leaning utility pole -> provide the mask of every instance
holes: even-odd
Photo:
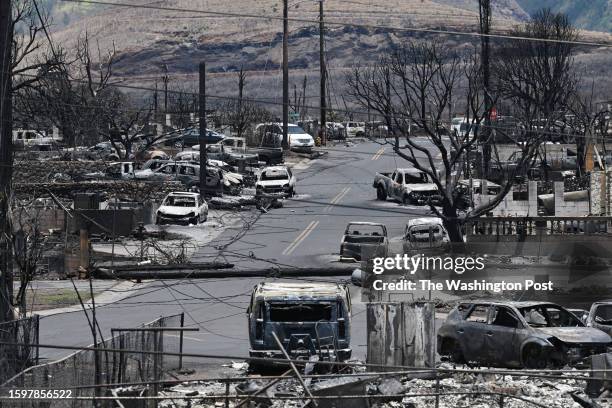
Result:
[[[289,145],[288,140],[288,129],[289,107],[289,80],[288,57],[288,0],[283,0],[283,134],[282,145],[283,149],[288,149]]]
[[[491,118],[492,102],[490,92],[490,40],[489,36],[491,21],[491,9],[490,0],[479,0],[479,15],[481,39],[481,58],[483,81],[484,98],[486,115],[484,119],[484,127],[480,133],[480,139],[483,143],[482,164],[481,178],[488,178],[490,166],[491,154]]]
[[[206,138],[207,133],[206,112],[206,64],[202,61],[199,66],[199,140],[200,154],[199,158],[200,166],[199,184],[200,188],[200,194],[204,196],[206,188],[206,167],[207,163]]]
[[[326,99],[326,76],[327,76],[325,60],[324,37],[325,28],[324,25],[324,13],[323,0],[319,0],[319,28],[320,34],[319,39],[320,77],[320,134],[321,142],[324,146],[326,143],[326,110],[327,106]]]
[[[12,254],[11,245],[8,239],[10,235],[10,222],[8,214],[10,207],[11,186],[13,159],[12,152],[12,81],[11,77],[12,25],[12,0],[1,0],[0,5],[0,52],[0,322],[13,320],[11,303],[12,295],[12,279],[11,262]]]

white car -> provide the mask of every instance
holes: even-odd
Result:
[[[179,152],[174,156],[174,161],[199,161],[200,152],[199,151],[191,150],[187,150]]]
[[[467,118],[463,117],[454,117],[451,122],[451,134],[458,136],[464,137],[469,131],[469,136],[473,137],[476,131],[478,131],[479,125],[475,123],[473,123],[473,119],[468,120]]]
[[[271,166],[263,169],[259,175],[256,184],[256,194],[259,195],[263,194],[278,195],[288,197],[294,196],[295,192],[296,179],[291,170],[284,166]]]
[[[363,122],[347,122],[344,127],[345,127],[346,135],[348,137],[364,137],[365,135],[365,123]]]
[[[156,224],[171,223],[179,223],[196,224],[207,221],[208,210],[208,206],[206,202],[199,193],[189,192],[172,192],[166,196],[156,213]]]
[[[314,148],[315,144],[313,137],[305,131],[298,125],[289,123],[288,126],[288,141],[290,149],[296,151],[302,151],[309,152]],[[256,126],[255,133],[262,132],[266,135],[272,135],[279,143],[282,141],[283,133],[283,123],[268,123],[266,124],[260,124]]]

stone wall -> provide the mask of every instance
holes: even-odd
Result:
[[[528,216],[538,216],[537,197],[537,182],[531,180],[528,185],[528,199],[524,200],[514,200],[514,190],[510,191],[502,201],[492,212],[494,216],[517,216],[521,217]],[[484,194],[473,194],[474,202],[477,206],[491,201],[496,196]],[[480,191],[487,191],[486,181],[483,181],[483,186]]]

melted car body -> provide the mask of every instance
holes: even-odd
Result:
[[[556,367],[581,364],[591,355],[605,352],[612,343],[610,336],[600,330],[586,326],[574,314],[555,304],[542,302],[482,302],[461,303],[451,311],[438,333],[438,350],[440,354],[450,356],[455,362],[474,362],[493,366],[537,368]]]

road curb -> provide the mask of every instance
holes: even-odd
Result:
[[[111,287],[96,295],[93,299],[95,302],[96,307],[107,305],[121,300],[131,295],[136,289],[134,289],[138,284],[131,281],[121,281]],[[80,304],[60,308],[48,309],[30,313],[44,317],[60,314],[69,313],[82,311],[82,308]],[[93,303],[91,299],[83,303],[88,310]]]

